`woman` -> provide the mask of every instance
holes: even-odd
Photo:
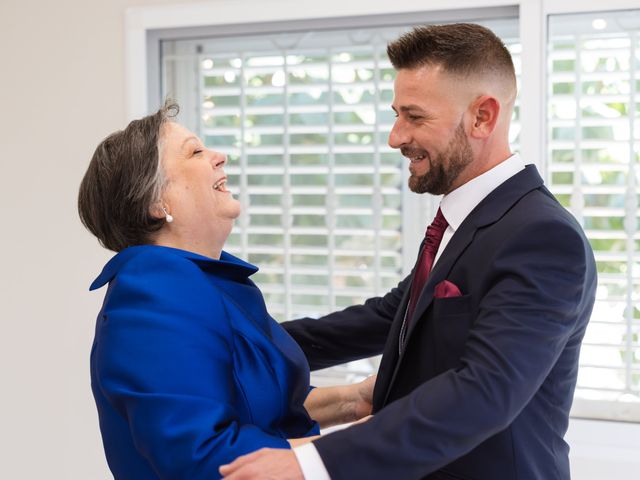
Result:
[[[155,114],[130,123],[125,129],[109,136],[97,147],[79,190],[79,212],[83,223],[105,247],[117,252],[91,286],[92,290],[109,283],[102,309],[99,313],[91,356],[91,378],[107,460],[115,478],[137,480],[175,478],[202,479],[219,478],[218,467],[248,452],[264,447],[287,448],[319,433],[317,420],[322,426],[352,421],[370,413],[373,379],[351,386],[309,390],[309,367],[299,347],[268,314],[260,291],[249,278],[257,268],[221,250],[241,207],[226,188],[225,155],[206,149],[195,135],[169,119],[177,114],[177,105],[168,103]]]

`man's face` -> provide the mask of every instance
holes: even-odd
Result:
[[[399,148],[402,154],[410,160],[409,170],[411,174],[409,181],[409,188],[416,193],[446,194],[463,184],[461,177],[465,170],[473,161],[473,153],[464,128],[463,117],[467,104],[463,89],[437,67],[422,67],[412,70],[403,69],[398,71],[394,86],[394,102],[392,107],[398,116],[389,137],[389,145],[393,148]]]

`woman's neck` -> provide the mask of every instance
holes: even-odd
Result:
[[[163,246],[189,251],[203,256],[215,259],[219,259],[225,242],[231,230],[230,227],[227,232],[218,231],[214,232],[208,232],[205,236],[204,232],[187,231],[171,225],[165,225],[152,239],[152,244]]]

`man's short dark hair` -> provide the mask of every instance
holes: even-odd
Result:
[[[104,247],[117,252],[129,246],[149,243],[150,235],[161,228],[165,220],[152,215],[151,208],[154,203],[159,201],[165,183],[163,170],[160,160],[161,131],[164,124],[178,113],[179,108],[177,104],[169,100],[156,113],[131,122],[125,129],[111,134],[97,146],[80,186],[78,201],[78,207],[80,218],[85,227],[93,233]]]
[[[491,30],[477,24],[458,23],[454,24],[423,26],[414,28],[389,44],[387,48],[387,53],[392,64],[396,70],[405,69],[414,69],[426,66],[440,66],[447,72],[455,75],[466,76],[477,74],[490,73],[502,75],[515,84],[515,74],[511,55],[503,43]]]

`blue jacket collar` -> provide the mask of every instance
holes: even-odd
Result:
[[[222,250],[221,259],[217,260],[191,252],[174,248],[155,245],[140,245],[129,247],[116,254],[104,267],[99,276],[94,280],[90,286],[90,290],[94,290],[103,286],[114,278],[119,271],[128,261],[142,253],[151,249],[156,249],[191,260],[203,270],[210,271],[235,278],[246,278],[258,271],[257,267],[234,256]]]

